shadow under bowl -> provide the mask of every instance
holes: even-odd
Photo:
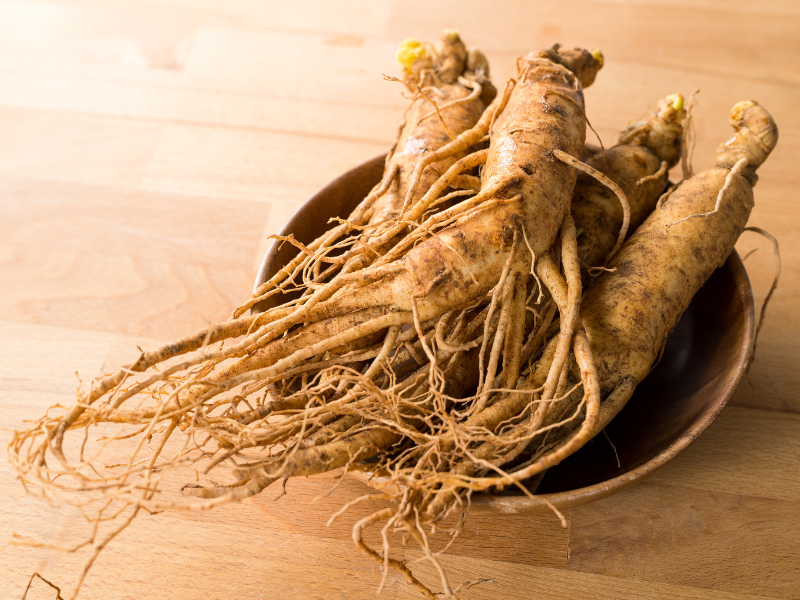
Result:
[[[653,474],[677,456],[712,422],[734,392],[750,358],[754,336],[754,304],[749,280],[739,255],[734,251],[723,266],[715,272],[697,294],[668,339],[660,362],[637,388],[626,406],[604,430],[608,437],[599,435],[577,452],[546,472],[533,499],[513,490],[501,494],[473,494],[471,514],[533,514],[549,510],[548,503],[563,510],[603,498],[627,488]],[[346,217],[380,180],[383,172],[384,156],[379,156],[356,167],[332,181],[303,205],[281,231],[281,235],[293,234],[301,242],[310,243],[331,227],[327,221],[333,217]],[[264,258],[255,283],[256,288],[271,277],[297,253],[291,244],[273,243]],[[290,297],[277,295],[256,306],[253,311],[259,312],[280,304]]]

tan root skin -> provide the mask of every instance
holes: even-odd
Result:
[[[589,158],[586,163],[608,177],[622,189],[626,196],[631,210],[629,231],[634,231],[653,210],[664,189],[668,176],[668,169],[676,164],[680,156],[681,129],[680,122],[683,117],[682,100],[679,96],[671,96],[659,103],[659,109],[648,121],[630,124],[622,133],[620,143]],[[612,191],[592,177],[581,173],[578,178],[570,211],[581,234],[579,238],[579,253],[583,267],[601,267],[617,239],[616,235],[623,223],[623,212],[618,199]],[[680,98],[681,108],[676,111],[673,107],[676,98]]]
[[[430,74],[422,82],[424,94],[440,107],[441,120],[437,117],[434,106],[420,94],[406,111],[398,139],[387,158],[386,167],[388,173],[396,164],[398,172],[390,189],[374,203],[374,212],[368,223],[375,225],[392,221],[399,216],[407,194],[410,178],[419,159],[426,153],[439,149],[451,140],[450,134],[457,136],[475,125],[493,96],[490,91],[494,89],[488,79],[488,65],[481,65],[479,75],[468,64],[466,48],[457,33],[453,35],[445,34],[440,52],[441,65],[430,69]],[[425,170],[412,203],[422,197],[440,175],[465,153],[460,153]],[[480,94],[468,100],[476,89],[468,87],[467,82],[480,86]],[[444,106],[456,100],[463,100],[450,106]]]
[[[606,393],[631,376],[638,384],[650,370],[667,337],[695,294],[715,269],[724,263],[745,226],[753,205],[754,172],[777,142],[777,129],[766,111],[754,103],[748,107],[746,116],[736,119],[737,133],[733,139],[720,147],[716,166],[684,182],[645,222],[627,242],[609,266],[616,268],[615,272],[602,274],[586,293],[582,307],[582,314],[597,363],[602,388]],[[713,211],[726,180],[729,184],[723,195],[719,212],[707,217],[680,219]],[[730,168],[743,157],[753,161],[742,174],[732,174]]]
[[[363,306],[387,304],[399,310],[411,310],[410,297],[419,298],[420,319],[426,320],[439,316],[452,307],[463,305],[492,288],[510,252],[514,231],[524,229],[534,252],[539,256],[551,247],[570,202],[576,177],[576,171],[552,157],[550,149],[557,148],[573,156],[581,156],[585,137],[585,120],[583,116],[583,95],[575,76],[565,68],[546,59],[536,58],[527,61],[525,70],[495,127],[482,179],[482,190],[497,190],[492,197],[506,199],[521,195],[521,202],[496,206],[447,229],[421,243],[396,262],[403,271],[336,300],[336,312],[349,312]]]
[[[422,98],[417,98],[408,111],[399,137],[395,146],[387,159],[387,170],[396,164],[399,170],[394,182],[387,192],[375,204],[375,209],[369,224],[390,223],[400,215],[408,189],[409,180],[417,163],[423,154],[439,149],[451,140],[441,122],[435,115],[420,122],[422,118],[433,112],[433,106]],[[442,116],[447,128],[453,135],[457,135],[470,128],[477,122],[486,107],[479,97],[443,110]],[[431,186],[461,155],[457,155],[426,169],[412,203],[418,201]],[[437,88],[439,94],[428,93],[439,104],[469,96],[471,90],[459,85],[443,85]]]

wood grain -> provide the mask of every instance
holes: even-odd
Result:
[[[498,84],[513,75],[516,55],[555,42],[603,47],[607,64],[587,93],[587,115],[607,146],[626,122],[647,112],[665,94],[701,89],[696,110],[695,169],[711,165],[715,146],[731,135],[726,113],[736,101],[753,98],[773,112],[781,132],[780,144],[760,172],[751,224],[767,229],[781,240],[783,278],[771,304],[751,371],[717,421],[676,461],[638,488],[569,512],[564,530],[555,517],[470,518],[460,539],[441,556],[453,583],[483,580],[463,591],[463,598],[674,599],[800,598],[800,420],[800,312],[800,252],[793,240],[800,223],[795,158],[800,150],[800,69],[794,55],[800,15],[797,2],[578,0],[555,3],[402,0],[278,1],[227,0],[0,0],[0,444],[8,444],[13,429],[41,416],[48,406],[73,402],[78,373],[86,381],[136,357],[136,346],[151,347],[225,317],[247,295],[269,237],[319,187],[343,171],[389,149],[405,104],[400,88],[380,76],[395,73],[394,48],[405,37],[435,38],[443,28],[458,27],[469,44],[485,49]],[[358,507],[331,528],[324,525],[331,512],[366,489],[347,479],[332,495],[308,504],[335,483],[331,477],[293,481],[287,496],[275,501],[278,490],[210,513],[164,514],[140,519],[107,548],[87,578],[81,598],[97,598],[374,598],[383,573],[351,546],[349,528],[369,507]],[[0,597],[18,598],[35,570],[69,593],[88,555],[9,544],[12,534],[69,546],[84,538],[89,528],[75,508],[26,496],[5,457],[0,470]],[[773,261],[768,243],[749,233],[736,246],[742,254],[758,249],[746,262],[759,307],[771,282]],[[382,598],[418,598],[396,573],[389,573]],[[437,574],[423,560],[412,567],[424,581],[437,586]],[[28,598],[55,599],[55,591],[38,580]],[[397,545],[395,555],[418,560],[419,552]]]
[[[162,339],[182,335],[208,322],[224,319],[251,285],[251,254],[256,251],[269,205],[225,198],[223,202],[199,198],[7,177],[1,180],[5,218],[0,226],[8,258],[0,264],[0,276],[16,283],[0,290],[0,303],[4,317],[22,321],[150,336]]]
[[[654,483],[696,488],[702,490],[789,501],[797,501],[800,497],[800,445],[796,433],[800,427],[800,416],[731,406],[724,410],[717,419],[699,439],[667,468],[650,479]]]
[[[314,137],[300,137],[287,134],[214,127],[173,126],[167,129],[142,185],[144,189],[160,192],[201,196],[219,196],[261,201],[274,204],[285,202],[295,205],[298,198],[307,198],[317,189],[351,166],[349,162],[354,155],[366,160],[384,152],[386,146],[380,144]],[[285,161],[285,167],[279,170],[272,168],[279,161]]]
[[[644,483],[619,496],[612,497],[572,511],[568,569],[640,580],[656,581],[715,590],[785,598],[800,598],[800,549],[796,544],[800,531],[800,503],[780,501],[671,486],[665,488],[653,483]],[[781,546],[782,552],[772,551],[777,546]]]

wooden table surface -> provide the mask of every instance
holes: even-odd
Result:
[[[712,164],[714,147],[730,135],[727,112],[736,101],[755,98],[772,112],[780,128],[780,143],[760,172],[751,224],[771,231],[782,243],[783,275],[760,338],[757,359],[729,405],[696,443],[663,471],[632,490],[568,512],[565,530],[553,516],[473,518],[443,559],[453,581],[484,579],[462,594],[467,599],[646,598],[800,598],[800,254],[798,247],[800,170],[790,165],[800,146],[800,5],[796,1],[620,0],[491,3],[466,0],[362,0],[283,2],[259,0],[0,0],[0,428],[0,443],[51,404],[73,402],[77,370],[85,381],[135,357],[137,344],[148,348],[223,318],[247,296],[269,235],[314,191],[341,172],[389,148],[405,103],[398,85],[382,81],[381,73],[395,73],[394,48],[407,36],[435,40],[443,28],[458,28],[467,42],[486,51],[498,84],[513,74],[515,56],[557,42],[603,48],[607,64],[586,94],[589,118],[607,145],[624,123],[647,112],[661,96],[698,89],[696,171]],[[331,487],[330,477],[289,482],[286,498],[272,489],[244,503],[201,514],[163,514],[139,519],[104,551],[85,582],[81,598],[280,598],[374,598],[381,571],[350,544],[350,518],[327,530],[327,516],[364,489],[350,480],[331,496],[311,506],[309,500]],[[3,455],[0,468],[0,598],[19,598],[35,570],[69,593],[87,555],[11,544],[13,534],[67,547],[85,537],[89,528],[74,509],[27,496]],[[760,249],[746,260],[759,309],[772,277],[773,259],[768,242],[746,233],[738,250]],[[397,574],[390,572],[383,598],[417,598]],[[56,591],[37,580],[27,598],[55,599]],[[414,567],[431,584],[437,580],[426,562]]]

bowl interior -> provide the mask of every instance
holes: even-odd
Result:
[[[581,450],[546,472],[535,493],[545,495],[558,506],[573,506],[607,495],[653,473],[689,444],[715,417],[730,397],[743,372],[751,351],[754,328],[753,300],[748,277],[735,251],[722,268],[717,270],[695,297],[668,340],[660,362],[639,386],[626,406],[606,428],[607,437],[599,434]],[[385,159],[381,155],[340,176],[310,199],[287,224],[281,234],[293,233],[300,242],[309,243],[329,228],[328,219],[335,216],[346,216],[381,178]],[[268,279],[293,257],[296,251],[290,244],[276,244],[267,252],[258,275],[256,287]],[[514,491],[508,491],[502,496],[508,501],[500,512],[537,512],[536,507],[524,495],[513,501]],[[253,309],[260,311],[282,303],[290,297],[277,295]],[[490,505],[501,497],[483,496],[474,505]]]

